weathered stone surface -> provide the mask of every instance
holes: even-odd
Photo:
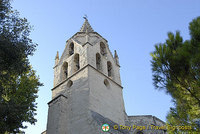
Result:
[[[69,118],[70,117],[66,116],[69,111],[67,103],[68,103],[67,101],[67,97],[63,95],[60,95],[58,96],[51,101],[49,103],[49,110],[48,117],[47,130],[47,134],[62,134],[62,133],[64,134],[64,132],[69,130],[69,127],[65,127],[65,128],[59,126],[62,126],[64,123],[66,126],[70,126],[66,124],[69,124]]]

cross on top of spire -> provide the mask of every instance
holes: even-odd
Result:
[[[89,17],[85,14],[83,18],[86,19]]]
[[[91,32],[95,32],[94,31],[89,23],[87,18],[88,18],[86,14],[83,18],[85,19],[85,21],[80,30],[80,32],[89,32],[87,33]]]

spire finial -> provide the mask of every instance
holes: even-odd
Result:
[[[119,58],[117,54],[117,52],[118,51],[114,50],[114,58]]]
[[[114,58],[117,65],[120,66],[119,63],[119,58],[116,50],[114,50]]]
[[[88,16],[85,14],[83,18],[86,20],[87,20]]]
[[[57,66],[59,62],[59,53],[58,50],[55,58],[55,66]]]
[[[59,53],[58,50],[55,58],[57,60],[58,59],[59,61]]]
[[[94,31],[88,21],[88,16],[86,15],[84,15],[83,19],[84,17],[85,21],[80,30],[80,32],[88,32],[86,33],[94,32]]]

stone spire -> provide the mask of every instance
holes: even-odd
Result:
[[[115,49],[114,51],[114,57],[116,64],[120,66],[119,63],[119,58],[117,53]]]
[[[56,59],[60,60],[59,59],[59,54],[58,50],[55,58]]]
[[[55,58],[55,66],[58,64],[59,60],[59,53],[58,50]]]
[[[90,32],[94,32],[94,31],[88,21],[88,20],[86,16],[82,18],[86,19],[85,20],[85,21],[80,30],[80,32],[85,32],[89,33]]]

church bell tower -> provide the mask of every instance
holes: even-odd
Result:
[[[46,134],[96,134],[102,133],[101,128],[102,124],[107,123],[112,125],[116,124],[121,125],[125,125],[125,111],[122,90],[120,75],[120,71],[119,58],[116,51],[115,51],[113,56],[109,49],[108,42],[101,35],[94,31],[86,17],[85,21],[80,30],[69,39],[66,42],[66,46],[60,58],[58,51],[55,58],[54,75],[54,86],[52,90],[52,100],[48,104],[49,106],[47,127]]]

